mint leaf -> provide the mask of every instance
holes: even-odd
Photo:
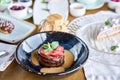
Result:
[[[45,54],[46,53],[54,50],[51,48],[46,48],[48,49],[44,49]]]
[[[48,45],[47,44],[43,44],[42,48],[43,47],[45,49],[49,48],[48,47]]]
[[[110,21],[108,19],[106,22],[105,20],[105,25],[111,25]]]
[[[58,47],[59,46],[59,42],[58,41],[54,41],[51,43],[48,42],[47,44],[43,44],[42,48],[43,46],[44,49],[45,54],[46,53],[52,51]]]
[[[41,4],[42,3],[46,3],[46,0],[42,0]]]
[[[112,46],[111,49],[111,51],[117,50],[115,49],[119,47],[120,46]]]
[[[51,43],[51,47],[52,49],[56,49],[59,45],[59,42],[57,41],[55,41]]]

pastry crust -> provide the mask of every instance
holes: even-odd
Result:
[[[9,32],[7,31],[5,31],[0,28],[0,32],[5,34],[9,34]]]
[[[57,31],[68,32],[68,30],[66,26],[67,26],[68,22],[69,21],[65,21],[61,15],[57,14],[52,14],[48,16],[41,25],[40,24],[41,30],[40,29],[41,33],[43,31]]]

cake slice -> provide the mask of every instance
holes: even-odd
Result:
[[[97,37],[97,40],[102,40],[116,36],[120,34],[120,25],[113,27],[111,27],[100,32]]]

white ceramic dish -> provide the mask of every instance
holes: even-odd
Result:
[[[91,26],[93,26],[98,23],[102,23],[106,21],[104,20],[106,20],[110,17],[118,15],[117,14],[110,12],[99,12],[99,13],[92,15],[88,15],[84,17],[80,17],[75,19],[68,25],[68,29],[70,30],[70,34],[71,33],[78,36],[79,37],[84,41],[85,41],[85,42],[88,46],[90,51],[90,55],[89,59],[102,63],[110,65],[119,66],[120,66],[120,62],[119,64],[120,58],[119,59],[120,55],[118,54],[107,53],[102,51],[97,50],[92,47],[91,46],[87,40],[91,38],[87,36],[89,36],[88,34],[86,35],[87,32],[91,31],[90,25]]]
[[[29,34],[33,32],[31,31],[34,31],[36,27],[34,27],[36,26],[28,22],[16,19],[8,15],[1,13],[0,14],[0,18],[2,18],[10,21],[15,25],[15,29],[11,32],[13,33],[7,34],[0,33],[0,40],[11,43],[16,43],[28,36],[31,35]]]
[[[98,1],[96,1],[95,3],[94,2],[92,3],[92,1],[89,0],[89,2],[84,2],[84,0],[83,0],[83,2],[80,2],[80,0],[78,0],[78,2],[82,3],[82,4],[84,4],[87,10],[93,10],[93,9],[97,9],[103,6],[104,5],[104,0],[98,0]],[[70,0],[70,3],[73,3],[74,2],[74,0]],[[94,0],[93,0],[94,1]],[[83,3],[84,2],[84,3]]]
[[[68,4],[68,0],[46,0],[48,1],[48,5],[47,3],[42,3],[42,0],[37,0],[34,2],[33,11],[33,18],[34,24],[38,24],[36,25],[41,24],[39,23],[49,15],[54,13],[58,13],[59,14],[66,20],[68,17],[68,11],[69,7]]]
[[[120,2],[111,1],[111,0],[108,2],[108,7],[111,9],[115,9],[116,7],[120,7]]]
[[[27,15],[22,18],[18,18],[22,20],[23,20],[31,18],[33,16],[33,12],[31,8],[28,8],[28,10]],[[9,11],[7,10],[5,10],[4,13],[8,15],[10,15]]]
[[[77,17],[85,15],[86,11],[86,7],[82,4],[78,3],[72,3],[70,6],[70,14],[75,17]]]

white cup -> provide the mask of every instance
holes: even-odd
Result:
[[[26,16],[28,12],[28,7],[23,5],[20,3],[14,3],[8,6],[8,8],[9,14],[14,17],[20,19],[24,18]],[[19,6],[17,7],[21,6],[25,7],[24,8],[20,10],[14,10],[10,9],[14,6]]]
[[[85,15],[86,11],[86,9],[84,5],[79,3],[72,3],[70,6],[70,14],[75,17],[79,17]]]

